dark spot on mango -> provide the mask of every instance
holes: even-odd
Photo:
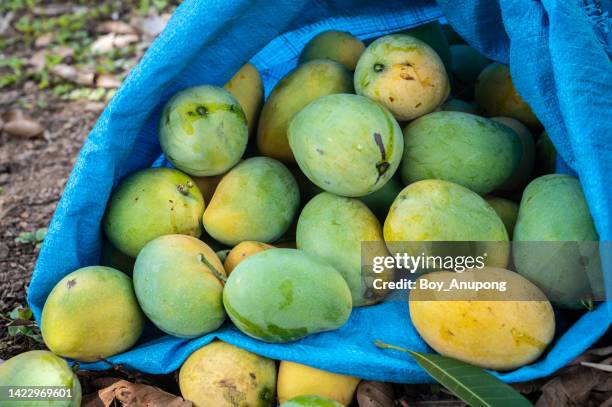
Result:
[[[67,281],[67,288],[69,289],[75,286],[77,283],[76,279],[71,279]]]
[[[384,160],[379,162],[376,165],[376,169],[378,173],[378,175],[377,179],[375,183],[377,183],[384,174],[389,170],[390,166],[389,162],[388,162]]]
[[[420,107],[422,104],[421,102],[420,102],[416,104],[415,107],[416,108]]]
[[[321,155],[324,155],[324,151],[322,149],[318,148],[316,148],[317,153]]]
[[[386,156],[385,146],[382,140],[381,134],[376,132],[376,133],[373,134],[373,138],[379,149],[381,153],[381,159],[384,160],[385,160]]]
[[[208,111],[206,107],[201,105],[196,108],[196,113],[201,116],[205,116],[206,115]]]
[[[404,80],[414,80],[414,77],[409,74],[406,72],[401,72],[400,74],[400,78]]]
[[[384,65],[380,63],[377,63],[373,65],[373,70],[376,72],[382,72],[384,69]]]
[[[391,103],[393,103],[395,99],[393,97],[389,96],[389,98],[388,98]]]

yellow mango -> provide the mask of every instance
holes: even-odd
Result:
[[[228,276],[232,271],[241,261],[245,259],[249,256],[262,251],[269,249],[274,248],[274,246],[264,243],[255,241],[243,241],[237,245],[230,251],[225,259],[224,264],[225,270]]]
[[[224,89],[231,93],[239,103],[243,110],[246,116],[249,133],[249,138],[255,134],[257,127],[257,123],[264,99],[264,89],[261,77],[256,67],[249,63],[247,63],[224,85]]]

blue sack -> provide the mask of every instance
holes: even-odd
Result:
[[[445,17],[470,44],[493,59],[511,64],[514,84],[544,124],[563,159],[579,176],[602,241],[612,241],[612,130],[612,73],[609,23],[604,13],[593,4],[585,6],[577,0],[466,0],[459,6],[451,0],[405,0],[299,0],[285,1],[263,0],[187,0],[179,7],[165,29],[130,75],[98,120],[81,151],[50,226],[29,289],[28,300],[38,322],[47,295],[62,277],[80,267],[99,263],[102,234],[100,224],[112,187],[128,173],[150,166],[161,155],[156,127],[162,106],[176,91],[199,84],[222,85],[249,59],[260,69],[267,93],[292,66],[304,44],[319,31],[333,29],[348,30],[364,40]],[[243,335],[228,323],[215,333],[191,340],[162,335],[159,331],[146,332],[136,348],[108,359],[112,362],[148,373],[167,373],[179,368],[188,355],[216,337],[264,356],[308,364],[326,370],[376,380],[411,383],[428,382],[430,378],[407,354],[375,348],[375,339],[418,351],[430,351],[410,322],[406,301],[394,301],[354,310],[349,322],[338,331],[316,334],[290,344],[266,344]],[[608,301],[580,317],[571,327],[561,327],[552,347],[539,361],[517,370],[496,375],[508,382],[524,381],[549,375],[582,353],[606,332],[612,320],[612,305]],[[608,289],[610,285],[612,258],[603,258]],[[81,365],[88,369],[106,369],[106,362]]]

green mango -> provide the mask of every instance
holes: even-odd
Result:
[[[414,37],[404,34],[394,34],[381,37],[368,46],[357,63],[354,78],[354,86],[357,94],[368,97],[386,107],[398,121],[404,121],[411,120],[433,111],[445,101],[450,92],[450,87],[448,77],[442,61],[436,52],[424,42]]]
[[[374,288],[374,280],[390,281],[393,277],[393,270],[387,270],[383,273],[374,273],[371,267],[366,265],[362,266],[362,253],[370,260],[373,256],[388,256],[385,246],[380,222],[364,203],[358,200],[339,196],[324,192],[313,198],[304,208],[298,220],[296,235],[297,248],[326,261],[342,274],[351,291],[353,306],[362,306],[376,303],[386,296],[387,291]],[[362,242],[366,242],[363,249],[367,248],[368,254],[363,253]]]
[[[140,252],[135,262],[133,281],[135,293],[145,315],[161,330],[173,336],[188,338],[197,337],[215,330],[224,322],[226,316],[222,302],[223,281],[226,277],[223,265],[213,250],[203,242],[193,237],[184,235],[165,235],[152,240]]]
[[[443,62],[444,65],[447,72],[451,72],[452,62],[452,57],[448,41],[441,24],[437,21],[433,21],[401,32],[416,38],[428,44],[438,55]]]
[[[518,120],[506,117],[494,117],[490,119],[508,127],[515,132],[521,142],[522,150],[521,158],[517,167],[513,174],[504,184],[499,187],[499,190],[510,192],[520,190],[530,181],[534,170],[536,149],[533,137],[529,129]]]
[[[66,400],[48,400],[47,401],[22,398],[14,400],[2,399],[2,407],[79,407],[81,403],[82,392],[79,379],[65,360],[48,351],[40,350],[35,350],[21,353],[9,359],[0,365],[0,386],[7,395],[7,388],[16,389],[33,386],[52,386],[64,389]]]
[[[257,141],[258,148],[262,155],[274,158],[287,163],[295,162],[287,137],[287,128],[292,117],[311,102],[323,96],[338,93],[353,93],[352,77],[350,71],[340,63],[326,59],[324,60],[314,60],[301,64],[279,81],[270,94],[262,110],[258,126]]]
[[[514,202],[510,200],[493,196],[486,196],[485,199],[498,215],[504,224],[509,236],[512,236],[518,215],[519,206]]]
[[[133,346],[141,335],[145,320],[134,293],[131,279],[122,272],[108,267],[98,266],[92,266],[79,269],[67,275],[56,284],[47,298],[43,308],[41,330],[45,344],[55,354],[80,361],[89,362],[104,359],[127,350]]]
[[[474,98],[474,90],[477,78],[482,71],[490,64],[490,60],[468,45],[462,44],[450,45],[450,52],[452,56],[452,67],[450,71],[452,75],[453,85],[453,94],[460,99],[471,100]]]
[[[318,258],[299,250],[274,248],[257,253],[240,262],[230,275],[224,288],[223,299],[227,313],[238,329],[250,336],[263,341],[275,343],[294,341],[310,334],[337,329],[346,323],[351,313],[352,305],[350,289],[340,273],[329,264]]]
[[[135,258],[144,245],[158,236],[175,233],[199,237],[202,231],[201,224],[201,217],[204,210],[204,201],[198,188],[188,176],[177,170],[166,168],[151,168],[136,172],[123,180],[111,194],[102,223],[104,231],[109,240],[115,247],[128,256]]]
[[[554,145],[545,130],[541,135],[536,144],[536,174],[543,175],[555,173],[556,169],[556,164],[557,152]]]
[[[442,179],[462,185],[480,194],[485,194],[497,188],[506,182],[515,171],[521,158],[521,144],[517,135],[504,125],[478,116],[460,112],[446,112],[431,113],[412,122],[404,129],[404,138],[405,144],[401,170],[401,174],[405,184],[425,179]]]
[[[513,84],[508,66],[494,62],[488,65],[479,75],[476,81],[475,90],[475,98],[478,105],[486,117],[501,116],[515,118],[527,126],[532,130],[539,130],[542,126],[530,107],[521,97],[518,93]]]
[[[347,94],[338,94],[323,97],[311,103],[294,117],[289,126],[289,143],[299,166],[304,173],[314,184],[327,191],[339,195],[353,197],[363,196],[380,189],[395,172],[399,165],[401,159],[403,144],[401,129],[390,113],[382,106],[364,97]]]
[[[513,257],[518,272],[538,286],[554,304],[567,308],[580,308],[583,302],[592,300],[603,286],[597,243],[599,238],[578,178],[561,174],[551,174],[537,178],[530,183],[524,191],[514,232]]]
[[[331,399],[314,395],[301,395],[303,396],[298,396],[286,401],[279,406],[281,407],[343,407],[343,405]]]
[[[313,37],[304,47],[299,57],[299,64],[318,59],[329,59],[340,63],[353,72],[358,60],[366,47],[363,42],[348,32],[329,30],[320,33]]]
[[[475,104],[470,102],[466,102],[460,99],[451,98],[442,104],[439,109],[442,111],[454,111],[467,113],[474,114],[478,114],[478,108]]]
[[[245,152],[248,140],[248,128],[246,116],[239,102],[225,89],[208,85],[189,88],[174,95],[164,107],[159,124],[159,133],[160,145],[168,160],[177,168],[191,175],[198,176],[210,176],[224,173],[236,164]]]
[[[393,202],[403,188],[403,185],[397,177],[392,177],[387,181],[383,187],[372,193],[359,198],[377,217],[379,220],[384,221]]]
[[[485,265],[496,267],[506,267],[509,254],[508,235],[504,224],[495,211],[481,196],[462,186],[451,182],[431,179],[416,182],[404,188],[392,205],[383,228],[384,238],[391,253],[408,253],[415,257],[423,253],[427,255],[460,255],[483,256],[486,252]]]
[[[287,168],[276,160],[266,157],[255,157],[243,161],[226,174],[218,185],[210,202],[203,215],[203,224],[208,234],[216,240],[228,246],[233,246],[242,241],[250,240],[268,243],[275,241],[287,231],[299,207],[299,191],[297,183]]]

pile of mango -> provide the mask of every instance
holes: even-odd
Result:
[[[139,340],[147,319],[167,334],[190,339],[215,331],[229,319],[243,333],[258,340],[275,343],[295,341],[312,334],[341,328],[349,319],[353,308],[377,304],[389,293],[371,287],[374,277],[392,281],[393,269],[375,275],[361,263],[361,241],[375,242],[373,252],[384,256],[392,251],[390,242],[466,241],[502,243],[489,257],[484,270],[463,273],[461,278],[510,280],[528,301],[502,301],[507,292],[478,301],[430,301],[417,289],[410,291],[409,312],[415,327],[426,342],[438,352],[486,368],[509,370],[536,360],[553,339],[555,325],[552,304],[574,309],[593,296],[580,259],[572,250],[558,251],[554,267],[546,267],[553,260],[526,246],[510,255],[510,241],[597,241],[598,237],[578,178],[554,173],[555,150],[534,113],[513,87],[509,67],[488,60],[466,44],[449,42],[438,22],[384,36],[367,45],[347,32],[327,31],[315,36],[304,48],[297,66],[278,82],[265,101],[261,78],[255,66],[247,64],[223,87],[204,85],[178,91],[164,106],[159,123],[159,142],[172,168],[150,168],[133,173],[119,183],[110,196],[102,224],[106,240],[100,266],[84,267],[65,276],[50,293],[42,314],[42,335],[50,351],[78,361],[96,361],[128,350]],[[214,342],[191,354],[179,372],[182,395],[199,406],[269,406],[278,398],[284,406],[325,406],[348,405],[359,380],[283,361],[278,374],[275,362],[222,342]],[[67,368],[50,354],[40,355],[59,372]],[[446,281],[456,274],[437,270],[427,277]],[[519,273],[506,269],[512,260]]]

